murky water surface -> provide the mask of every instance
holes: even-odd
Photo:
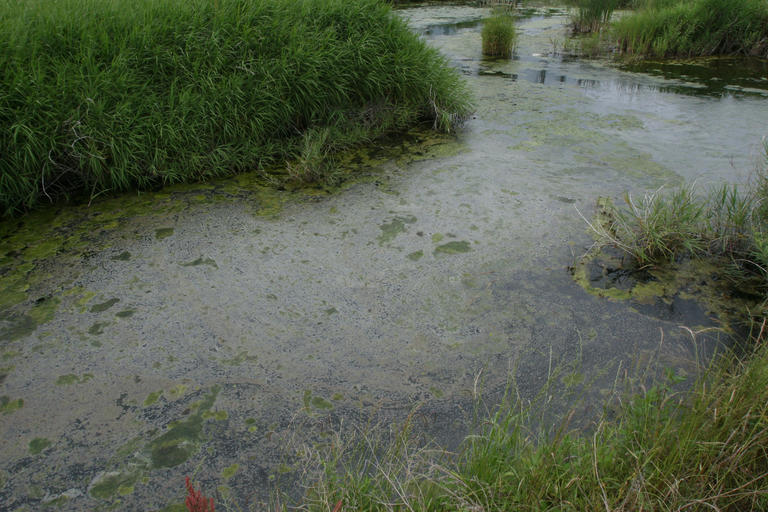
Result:
[[[461,69],[477,98],[477,113],[457,138],[419,132],[348,155],[348,169],[360,176],[332,194],[317,191],[269,192],[250,176],[104,201],[89,207],[58,208],[4,223],[0,231],[0,509],[39,510],[44,503],[66,510],[149,510],[182,504],[184,475],[191,474],[222,501],[228,494],[245,508],[265,498],[276,482],[291,481],[291,447],[322,440],[343,421],[347,425],[401,419],[419,403],[419,426],[449,445],[465,434],[477,381],[491,402],[515,374],[522,396],[533,396],[557,369],[606,387],[622,369],[640,367],[653,359],[681,374],[693,373],[696,349],[682,323],[695,329],[713,324],[713,305],[681,290],[614,301],[588,294],[567,271],[592,241],[576,209],[591,216],[597,197],[644,191],[683,180],[744,181],[758,160],[768,112],[765,65],[731,62],[652,64],[630,70],[605,61],[564,60],[553,52],[565,39],[565,11],[549,8],[524,13],[517,54],[513,60],[487,60],[480,55],[480,22],[488,10],[453,6],[402,10],[412,27]]]

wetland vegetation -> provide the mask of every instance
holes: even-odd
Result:
[[[465,86],[439,53],[419,40],[383,1],[373,0],[174,1],[144,0],[137,1],[65,0],[53,3],[0,1],[0,147],[4,148],[0,168],[0,213],[6,215],[62,198],[81,197],[87,201],[103,194],[204,179],[250,170],[267,171],[273,164],[290,159],[290,178],[307,181],[323,180],[333,170],[327,160],[333,152],[424,121],[445,132],[454,129],[471,111]]]
[[[743,55],[768,57],[768,3],[763,0],[571,0],[573,11],[571,17],[574,31],[581,33],[607,32],[611,49],[616,49],[620,54],[637,58],[693,57],[716,55]],[[612,22],[612,18],[618,9],[632,9],[623,13],[619,19]]]
[[[294,470],[274,456],[294,439],[295,418],[305,416],[311,434],[301,440],[299,481],[286,500],[308,511],[375,510],[768,510],[768,332],[765,319],[768,257],[768,160],[749,185],[664,187],[599,203],[597,219],[587,219],[597,239],[593,253],[613,249],[627,256],[618,270],[633,274],[695,260],[713,260],[719,278],[751,296],[738,349],[696,361],[698,373],[658,366],[638,378],[617,376],[609,397],[583,398],[603,410],[581,416],[581,368],[555,368],[531,365],[535,399],[510,382],[502,401],[483,406],[478,374],[467,400],[467,374],[513,352],[518,341],[558,343],[555,334],[577,330],[578,364],[584,341],[575,323],[598,324],[620,310],[619,326],[651,321],[633,309],[580,309],[571,302],[600,302],[572,284],[556,253],[578,228],[559,207],[593,199],[616,175],[636,188],[677,176],[622,140],[689,121],[655,112],[590,110],[589,90],[617,71],[561,66],[556,88],[547,83],[563,63],[540,53],[552,31],[551,11],[520,32],[537,41],[520,59],[479,59],[486,33],[473,18],[455,30],[473,31],[474,57],[449,61],[412,34],[384,3],[371,0],[256,0],[108,2],[63,0],[52,8],[35,3],[13,13],[14,2],[0,0],[0,45],[1,85],[11,92],[0,99],[2,146],[0,208],[11,215],[52,199],[85,198],[256,169],[257,175],[146,197],[140,206],[38,216],[55,224],[56,239],[6,224],[0,273],[2,354],[0,411],[6,439],[24,439],[0,469],[0,495],[22,511],[40,505],[105,509],[167,502],[190,473],[221,510],[241,510],[257,485],[274,490],[274,476]],[[451,132],[471,112],[469,88],[452,66],[457,64],[484,96],[471,152],[453,140],[441,154],[420,143],[399,152],[421,155],[414,188],[391,186],[378,174],[343,198],[309,199],[285,215],[254,219],[268,202],[246,190],[254,177],[270,184],[333,180],[336,152],[418,123]],[[434,444],[416,419],[427,395],[448,405],[429,412],[440,429],[468,402],[475,406],[470,431],[455,450]],[[637,15],[692,12],[699,1],[598,2],[580,27],[602,30],[615,9],[637,8]],[[337,419],[364,422],[371,408],[407,411],[390,429],[354,426],[328,434]],[[49,408],[76,390],[105,412],[97,417],[88,403],[48,419]],[[663,87],[623,78],[617,95],[648,89],[656,101]],[[45,262],[73,264],[66,284],[43,272]],[[505,14],[497,34],[508,57],[516,32]],[[667,43],[652,43],[637,55],[684,56]],[[759,53],[760,45],[716,44],[717,53]],[[569,410],[548,409],[564,387]],[[541,269],[545,250],[548,268],[540,274],[514,273],[516,267]],[[573,184],[587,190],[579,200],[562,195]],[[239,216],[244,198],[261,204]],[[198,503],[204,496],[187,480],[187,491]],[[568,72],[576,70],[578,86],[568,89]],[[494,376],[510,379],[506,360]],[[621,332],[609,342],[623,344],[631,335]],[[534,226],[504,238],[526,220]],[[41,106],[33,112],[20,108],[26,101]],[[548,159],[565,154],[562,169]],[[376,156],[392,168],[406,164]],[[221,190],[228,203],[211,200]],[[185,510],[177,500],[166,511]]]
[[[511,57],[513,52],[516,38],[515,27],[515,21],[511,13],[504,9],[497,9],[492,16],[483,22],[482,39],[482,50],[484,55],[488,56]]]

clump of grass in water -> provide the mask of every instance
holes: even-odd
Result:
[[[467,88],[444,58],[413,34],[385,3],[377,0],[111,0],[63,0],[51,3],[0,0],[0,143],[0,216],[35,207],[39,202],[81,196],[88,198],[132,188],[144,189],[182,181],[194,181],[250,170],[265,170],[286,160],[297,160],[299,179],[322,180],[329,169],[322,159],[333,151],[426,121],[436,129],[450,132],[468,115],[471,110]]]
[[[605,222],[588,223],[598,237],[598,243],[615,246],[630,255],[638,266],[661,264],[687,257],[725,257],[740,269],[736,274],[743,276],[757,274],[768,278],[768,236],[768,211],[763,206],[767,197],[761,193],[759,187],[766,187],[766,177],[763,173],[757,179],[758,184],[750,188],[740,188],[736,185],[723,185],[711,189],[704,194],[697,194],[694,184],[666,191],[659,189],[638,200],[625,193],[625,206],[619,207],[610,202],[603,203]]]
[[[482,32],[482,53],[487,56],[508,57],[512,56],[516,43],[516,33],[513,16],[505,10],[499,8],[494,10],[493,15],[484,21]]]
[[[645,57],[686,57],[716,55],[751,55],[768,57],[768,3],[763,0],[648,0],[646,6],[633,14],[622,18],[614,24],[613,33],[619,48],[624,54]]]

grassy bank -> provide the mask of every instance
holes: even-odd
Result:
[[[646,4],[635,13],[624,17],[615,23],[613,32],[621,53],[645,57],[684,57],[718,55],[750,55],[768,57],[768,3],[764,0],[646,0]]]
[[[620,511],[714,510],[731,511],[767,510],[768,501],[768,347],[761,336],[754,353],[744,359],[729,358],[708,372],[687,395],[674,394],[668,381],[627,399],[614,414],[605,414],[590,436],[569,432],[568,417],[547,432],[531,431],[531,410],[512,404],[502,405],[474,435],[468,436],[459,455],[420,447],[406,424],[384,447],[368,437],[351,445],[338,439],[327,451],[319,453],[321,470],[301,510],[459,511],[474,510],[578,511],[593,510]]]
[[[62,0],[55,2],[0,0],[0,213],[5,215],[31,208],[41,202],[74,197],[89,199],[105,193],[208,178],[257,169],[266,173],[271,165],[290,159],[294,179],[323,180],[326,156],[337,150],[419,122],[430,122],[439,130],[452,130],[470,111],[467,92],[461,80],[440,55],[417,38],[383,1],[373,0]]]

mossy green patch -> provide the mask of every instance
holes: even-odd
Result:
[[[60,302],[58,298],[44,298],[37,301],[34,306],[30,308],[24,313],[15,313],[8,311],[0,312],[0,341],[13,341],[28,336],[37,330],[38,327],[46,323],[52,319]]]
[[[119,318],[129,318],[134,315],[135,311],[136,310],[123,310],[116,313],[115,316]]]
[[[203,416],[213,405],[219,392],[219,387],[214,387],[210,394],[206,395],[198,406],[196,411],[183,420],[172,422],[165,433],[151,441],[144,450],[150,456],[152,468],[165,468],[174,467],[184,462],[199,449],[199,445],[202,440]]]
[[[0,367],[0,385],[2,385],[3,384],[10,373],[16,367],[12,366],[8,366],[10,367]]]
[[[157,240],[161,240],[166,238],[172,236],[174,232],[174,228],[160,228],[155,230],[155,237]]]
[[[228,415],[227,411],[223,410],[216,411],[212,411],[208,410],[210,411],[205,411],[202,415],[202,419],[214,419],[218,421],[223,421],[227,419]]]
[[[235,463],[230,466],[226,468],[222,471],[222,477],[224,480],[228,480],[234,476],[239,469],[239,467],[240,467],[238,463]]]
[[[144,407],[150,406],[157,402],[160,397],[162,396],[163,392],[162,390],[158,390],[160,391],[151,392],[146,398],[143,403]]]
[[[117,298],[113,298],[101,303],[97,304],[91,307],[90,311],[94,313],[99,313],[105,311],[109,309],[121,300]]]
[[[50,446],[51,446],[52,442],[45,438],[38,438],[40,437],[32,439],[29,443],[28,447],[29,449],[29,453],[33,455],[37,455]]]
[[[258,357],[254,355],[250,355],[247,351],[240,351],[235,357],[228,359],[222,359],[220,363],[232,366],[237,366],[242,364],[246,362],[256,362],[258,359]]]
[[[401,233],[406,232],[406,225],[415,223],[417,219],[411,215],[407,215],[405,216],[397,216],[385,223],[379,226],[381,233],[377,238],[379,245],[383,245],[392,241]]]
[[[126,261],[130,260],[131,256],[131,252],[125,251],[121,253],[110,258],[111,260],[116,261]]]
[[[431,237],[431,241],[434,243],[438,243],[444,239],[444,235],[441,233],[434,233]]]
[[[444,394],[443,391],[433,386],[429,388],[430,393],[436,398],[442,398]]]
[[[68,374],[59,376],[56,381],[55,384],[60,386],[65,385],[79,384],[84,383],[93,378],[93,374],[87,373],[80,376],[73,374]]]
[[[407,258],[413,261],[417,261],[421,259],[423,256],[423,250],[419,250],[414,252],[410,253],[406,256]]]
[[[178,398],[183,395],[186,391],[187,390],[187,386],[183,384],[179,384],[168,391],[169,396],[174,399]],[[173,360],[168,359],[172,361],[176,359],[173,359]]]
[[[7,361],[21,355],[21,352],[13,350],[11,350],[3,353],[0,357],[3,361]]]
[[[471,251],[471,247],[469,242],[465,241],[453,241],[437,246],[434,250],[434,254],[437,255],[441,254],[450,255],[465,253]]]
[[[106,500],[111,498],[116,494],[124,495],[129,490],[133,493],[133,487],[139,478],[140,474],[134,471],[125,473],[121,472],[109,472],[104,474],[92,483],[89,492],[92,497]]]
[[[110,322],[96,322],[90,326],[88,330],[88,333],[92,335],[101,335],[103,332],[104,327],[108,326]]]
[[[5,414],[9,414],[23,407],[24,403],[23,399],[12,399],[7,396],[0,396],[0,413]]]
[[[319,396],[313,396],[311,390],[305,390],[303,397],[303,401],[305,409],[309,412],[313,409],[326,410],[333,409],[333,404],[327,400]]]
[[[211,266],[217,269],[219,268],[215,261],[211,258],[204,258],[202,256],[194,260],[186,263],[179,264],[184,267],[192,267],[196,266],[203,265]]]

